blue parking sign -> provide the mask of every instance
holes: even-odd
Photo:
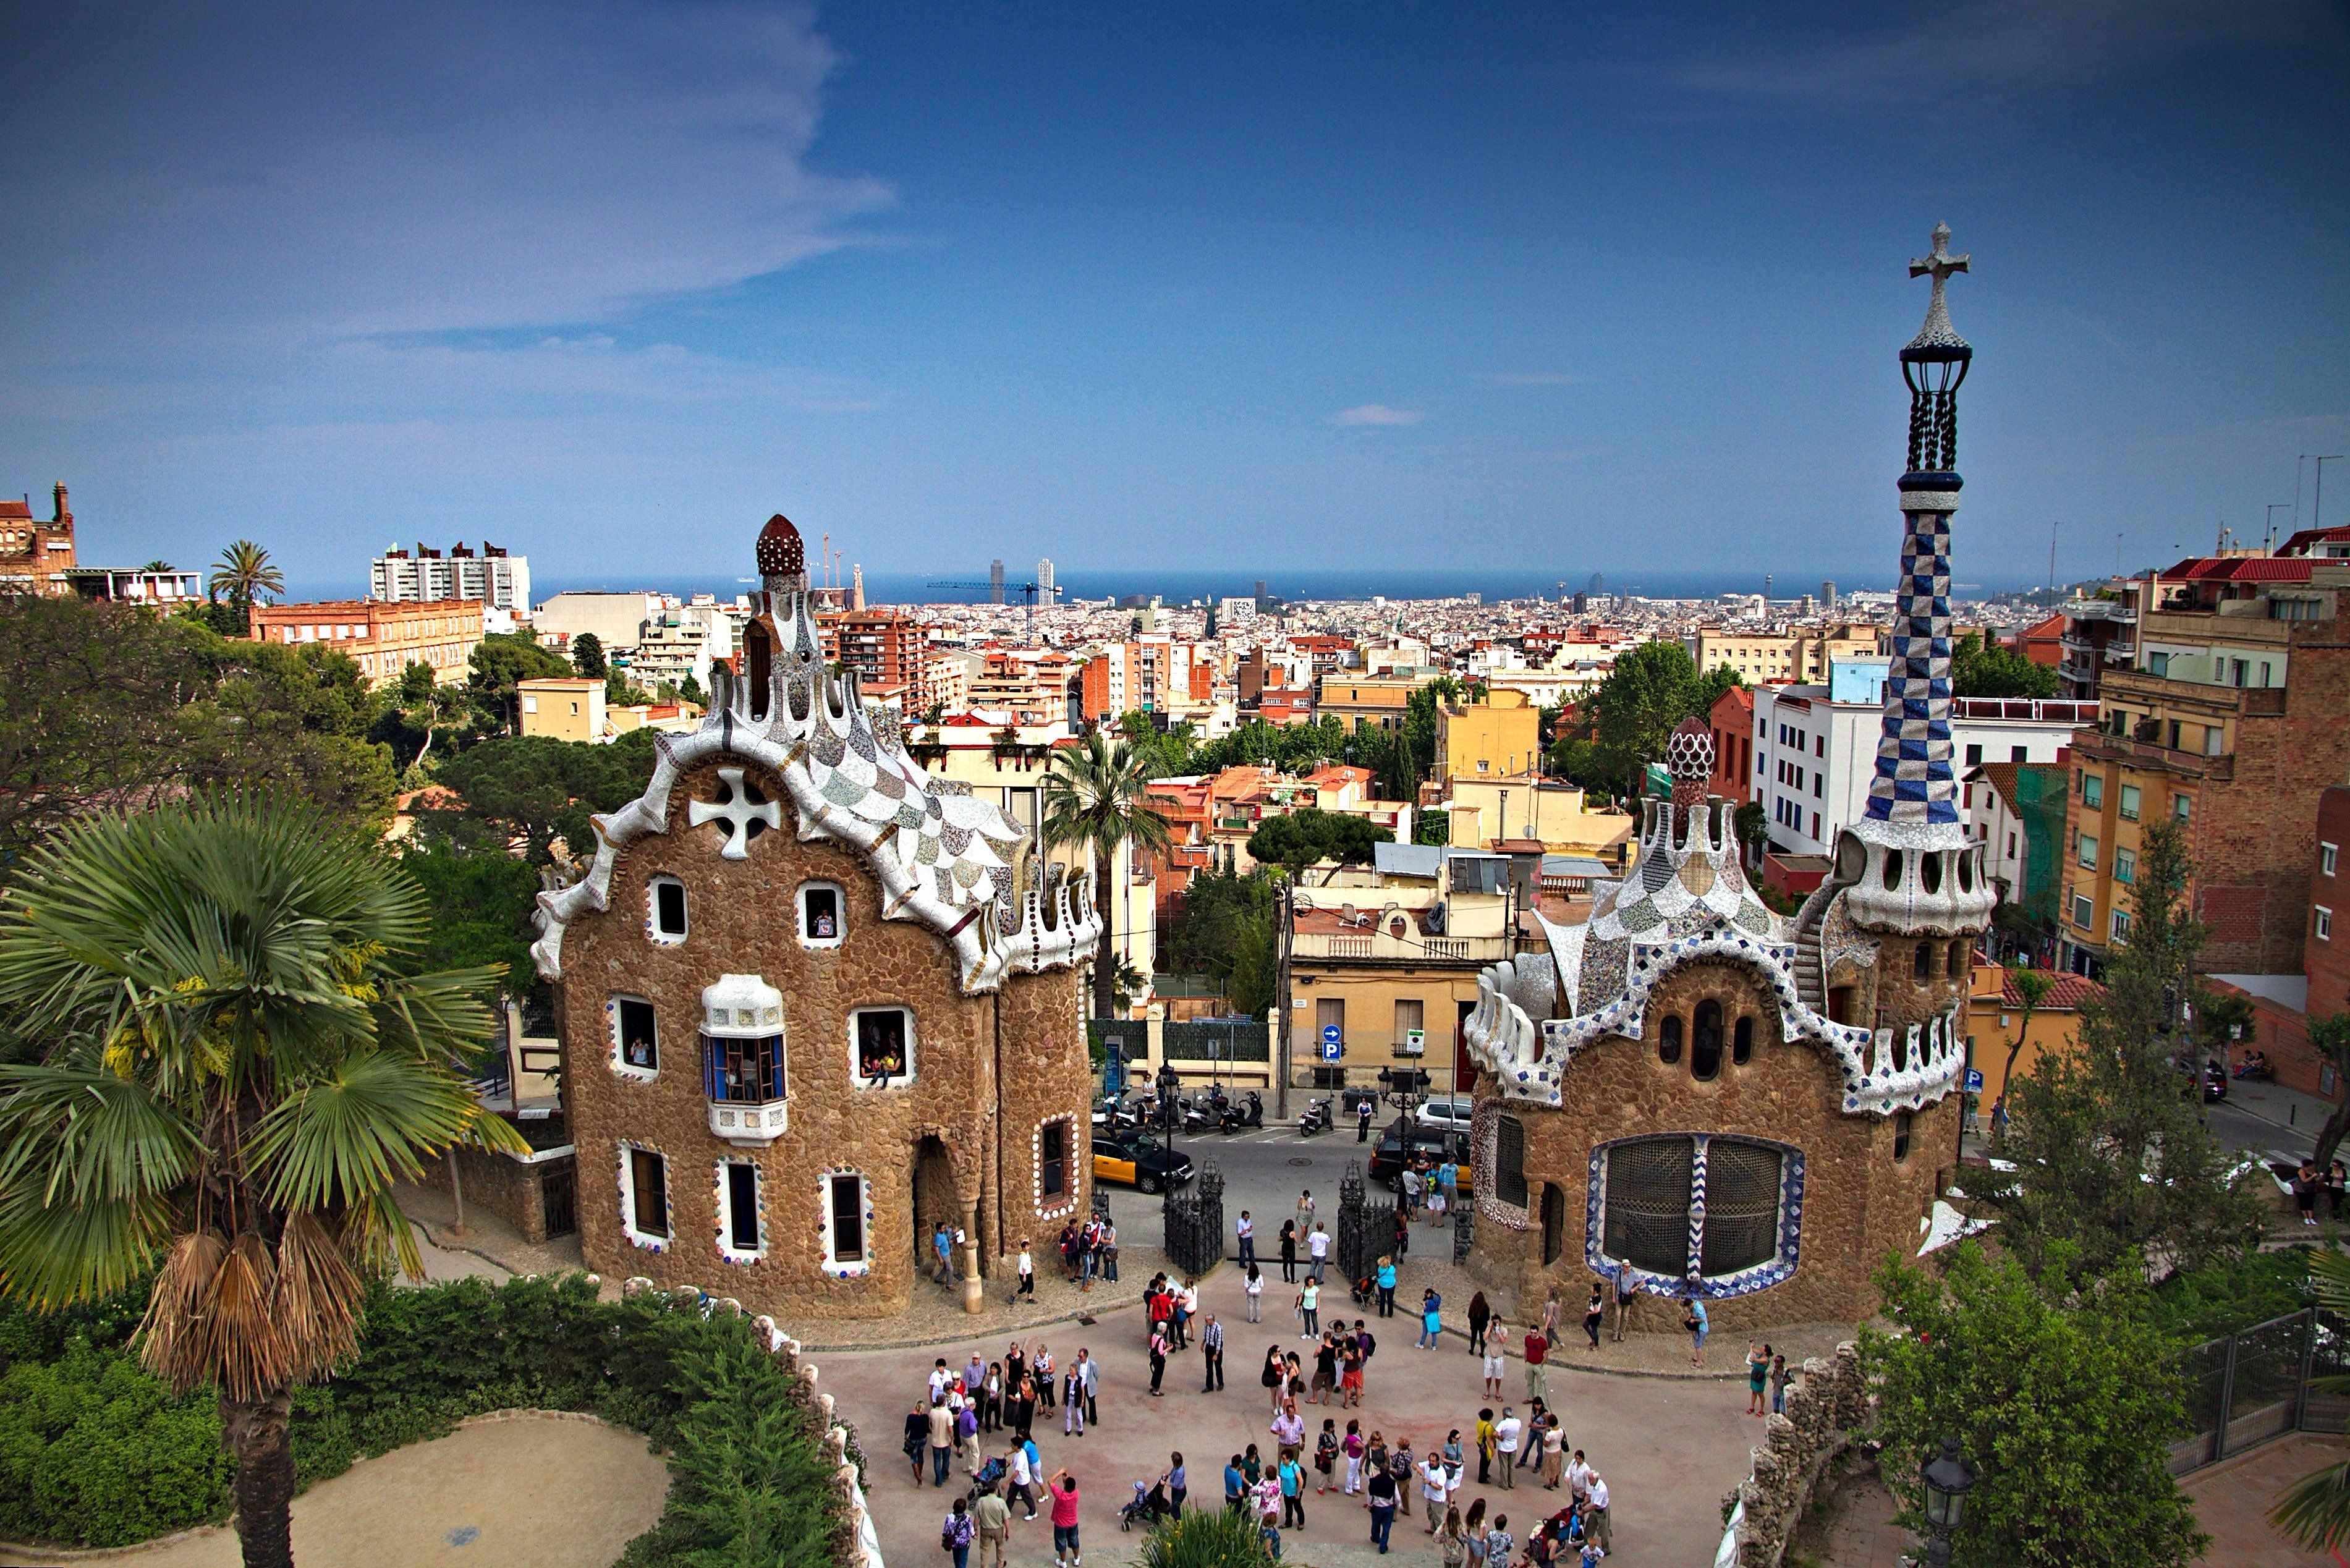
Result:
[[[1979,1094],[1983,1088],[1983,1075],[1980,1069],[1969,1069],[1966,1074],[1965,1087],[1966,1092]]]
[[[1324,1060],[1334,1062],[1340,1060],[1342,1055],[1342,1046],[1339,1042],[1333,1040],[1326,1040],[1322,1045],[1322,1055]]]
[[[1321,1027],[1321,1055],[1325,1061],[1338,1061],[1341,1057],[1343,1046],[1342,1026],[1336,1024],[1327,1024]]]

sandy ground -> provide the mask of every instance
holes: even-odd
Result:
[[[606,1568],[628,1542],[653,1525],[661,1511],[667,1487],[666,1467],[639,1435],[588,1419],[550,1415],[524,1415],[473,1423],[450,1436],[366,1461],[298,1497],[293,1506],[293,1547],[302,1568],[384,1568],[392,1564],[462,1563],[466,1568]],[[238,1537],[224,1526],[116,1552],[46,1555],[10,1551],[5,1561],[23,1563],[122,1563],[142,1568],[239,1568]]]

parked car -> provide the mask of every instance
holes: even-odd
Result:
[[[1473,1116],[1474,1103],[1470,1096],[1455,1096],[1432,1098],[1416,1107],[1415,1118],[1424,1124],[1464,1132],[1469,1131]]]
[[[1408,1128],[1411,1157],[1425,1156],[1432,1161],[1451,1160],[1455,1165],[1459,1190],[1467,1191],[1471,1182],[1470,1139],[1467,1131],[1399,1118],[1382,1131],[1375,1141],[1368,1173],[1371,1179],[1399,1187],[1399,1179],[1408,1157],[1405,1152]]]
[[[1097,1180],[1133,1186],[1145,1194],[1157,1193],[1172,1187],[1179,1188],[1192,1178],[1194,1168],[1191,1157],[1166,1149],[1155,1138],[1142,1132],[1116,1136],[1097,1132],[1093,1141],[1094,1172]]]

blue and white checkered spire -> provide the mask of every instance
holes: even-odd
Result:
[[[1888,822],[1957,823],[1951,736],[1950,513],[1936,510],[1906,512],[1902,567],[1877,764],[1866,812],[1866,818]]]

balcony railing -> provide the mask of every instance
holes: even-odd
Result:
[[[2177,775],[2226,782],[2233,779],[2235,760],[2231,753],[2210,755],[2172,749],[2160,744],[2116,736],[2102,731],[2084,730],[2075,732],[2072,749],[2084,758],[2130,763],[2139,766],[2158,768]]]
[[[1355,933],[1300,932],[1294,939],[1293,954],[1299,959],[1351,961],[1378,961],[1406,965],[1422,963],[1492,963],[1512,956],[1513,944],[1509,937],[1440,937],[1412,934],[1399,938],[1383,930]]]

